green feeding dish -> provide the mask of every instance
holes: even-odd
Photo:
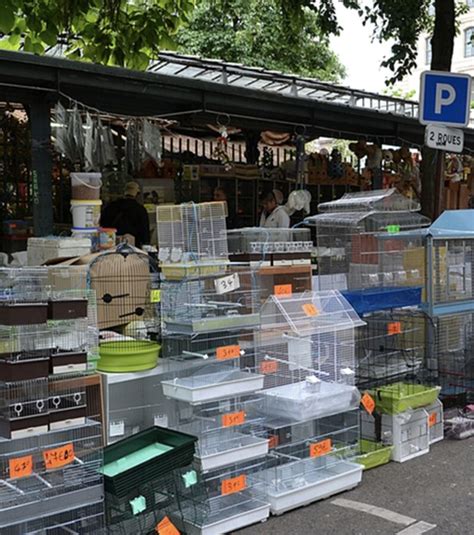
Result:
[[[360,450],[361,454],[356,458],[356,463],[363,465],[365,471],[366,470],[389,463],[393,446],[388,446],[384,444],[362,439],[360,442]]]
[[[122,373],[144,371],[154,368],[157,364],[160,348],[161,347],[158,343],[149,341],[129,340],[118,340],[116,341],[106,341],[101,343],[99,347],[100,358],[97,365],[97,369],[104,372]]]
[[[420,408],[429,405],[433,404],[438,397],[440,387],[435,387],[418,384],[413,384],[398,382],[375,389],[372,394],[376,403],[376,407],[378,411],[389,414],[398,414],[407,410]]]

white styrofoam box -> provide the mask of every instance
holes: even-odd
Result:
[[[428,414],[429,436],[430,445],[440,441],[444,439],[443,403],[436,399],[435,403],[429,406],[424,407]]]
[[[361,482],[363,469],[362,465],[352,462],[342,461],[329,466],[323,470],[310,471],[302,477],[297,476],[299,470],[295,469],[295,476],[287,480],[288,488],[284,489],[276,482],[266,487],[266,496],[270,504],[270,509],[273,514],[279,515],[296,508],[327,498],[331,496],[354,488]],[[288,470],[300,464],[307,463],[308,459],[285,465],[283,469]],[[275,469],[269,469],[272,473]]]
[[[27,251],[28,259],[28,265],[32,266],[44,264],[48,260],[59,258],[82,256],[90,253],[92,244],[90,238],[60,237],[53,237],[38,238],[34,237],[28,239]]]
[[[423,408],[411,411],[408,411],[394,415],[383,414],[381,426],[382,435],[381,437],[383,442],[393,445],[391,460],[398,462],[403,462],[425,454],[429,452],[430,441],[430,437],[427,411]]]
[[[197,375],[170,380],[162,381],[163,392],[166,397],[183,401],[193,404],[233,397],[244,394],[252,393],[263,388],[264,377],[263,375],[241,371],[239,369],[229,368],[229,370],[223,370],[209,374]]]
[[[312,391],[305,380],[300,382],[289,384],[268,389],[263,392],[263,398],[262,411],[269,416],[279,417],[294,421],[301,421],[318,418],[350,410],[359,407],[360,395],[356,387],[342,384],[321,381],[318,391]]]

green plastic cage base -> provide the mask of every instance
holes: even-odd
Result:
[[[97,365],[98,371],[117,373],[137,372],[152,369],[156,367],[161,346],[157,342],[135,340],[137,341],[110,341],[102,342],[99,347],[100,358]]]
[[[364,470],[370,469],[389,463],[393,446],[383,444],[363,439],[360,439],[360,449],[361,453],[354,461],[364,466]]]
[[[433,404],[438,397],[440,391],[440,387],[427,386],[420,384],[412,384],[399,382],[377,388],[371,392],[376,404],[376,409],[380,412],[393,415],[401,413],[411,409],[416,409]]]

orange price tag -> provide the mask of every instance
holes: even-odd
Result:
[[[284,297],[291,297],[292,295],[292,284],[283,284],[281,285],[275,285],[274,288],[274,294],[275,296]]]
[[[15,458],[9,460],[9,475],[10,479],[15,479],[24,477],[32,475],[33,470],[33,455]]]
[[[75,458],[74,447],[72,442],[61,447],[49,450],[43,451],[43,457],[45,465],[47,470],[52,469],[60,468],[67,465],[72,463]]]
[[[372,396],[367,392],[365,392],[361,399],[361,403],[366,411],[370,414],[373,414],[374,411],[376,406],[375,402]]]
[[[180,532],[178,530],[167,516],[165,516],[157,525],[155,529],[156,532],[160,535],[180,535]]]
[[[267,438],[269,438],[269,449],[271,449],[276,448],[279,444],[279,437],[276,435],[271,435]]]
[[[245,421],[245,415],[244,411],[239,411],[241,412],[228,413],[223,415],[222,418],[222,423],[223,427],[230,427],[234,426],[241,425],[246,422]]]
[[[315,317],[319,315],[319,311],[315,305],[311,303],[307,303],[302,305],[303,310],[308,317]]]
[[[278,370],[278,361],[266,360],[260,364],[260,373],[263,374],[272,374],[277,372]]]
[[[316,443],[310,444],[310,457],[318,457],[326,455],[331,452],[332,447],[332,443],[331,439],[326,439]]]
[[[401,334],[402,332],[401,326],[401,322],[389,322],[387,326],[387,331],[388,335],[394,335]]]
[[[435,412],[428,415],[428,425],[430,428],[437,424],[437,413]]]
[[[216,349],[216,356],[217,360],[224,360],[236,358],[240,356],[240,345],[230,345],[228,346],[221,346]]]
[[[246,475],[241,475],[236,477],[227,479],[222,481],[221,486],[221,495],[227,495],[239,492],[245,489],[247,485],[246,484]]]

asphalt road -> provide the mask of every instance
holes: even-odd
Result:
[[[240,535],[308,535],[312,534],[331,535],[417,535],[424,533],[431,535],[474,535],[474,438],[462,441],[446,440],[432,446],[429,454],[401,464],[393,462],[364,473],[362,482],[356,489],[290,512],[278,517],[271,517],[268,521],[236,532]],[[383,517],[346,507],[364,508],[360,503],[385,509],[381,513]],[[411,518],[405,524],[391,512]],[[338,499],[349,500],[343,507],[335,504]]]

